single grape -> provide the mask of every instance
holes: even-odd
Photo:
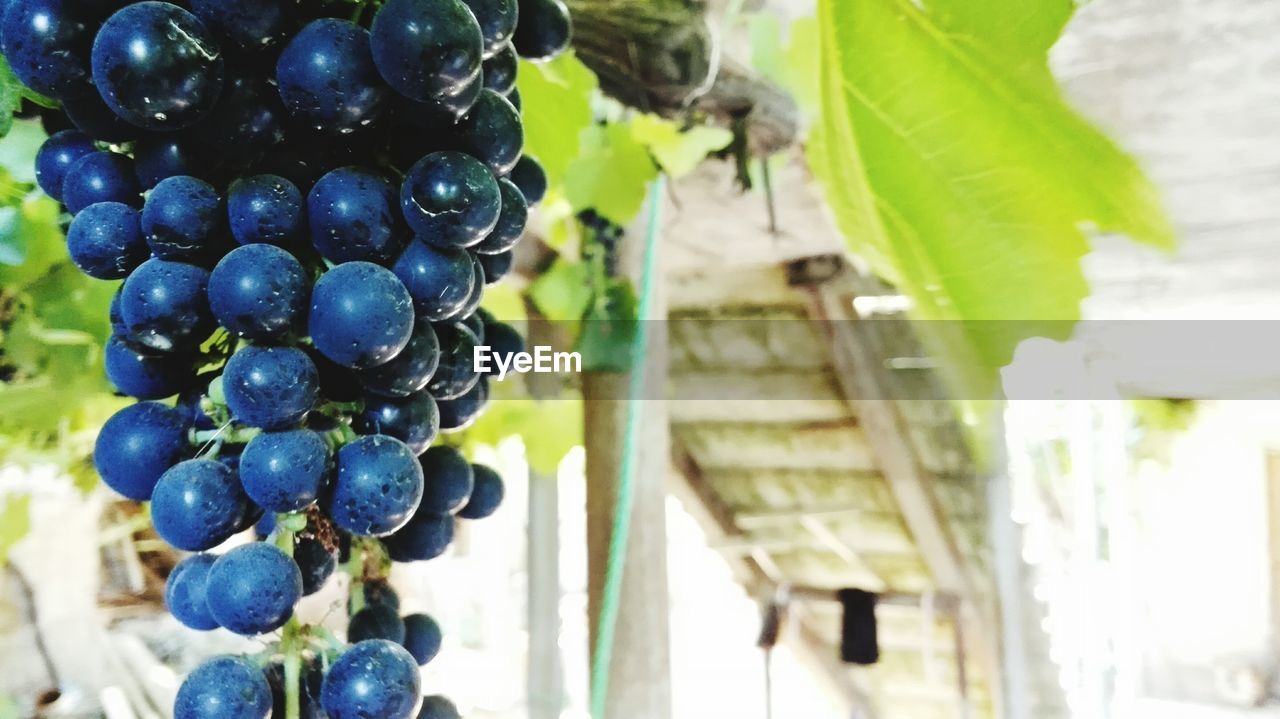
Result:
[[[391,267],[392,271],[402,282],[411,296],[417,318],[429,321],[441,321],[457,316],[468,301],[474,290],[474,273],[468,252],[460,249],[439,248],[420,241],[411,241]]]
[[[505,323],[495,321],[485,325],[486,341],[490,349],[491,360],[489,364],[490,368],[488,375],[493,376],[498,374],[497,365],[498,357],[505,366],[510,366],[511,360],[511,355],[526,351],[524,339],[516,329]]]
[[[85,274],[98,279],[109,280],[125,278],[150,255],[140,227],[138,210],[123,204],[114,202],[104,202],[90,205],[74,217],[67,233],[68,252],[74,264]]]
[[[287,37],[294,20],[296,4],[279,0],[191,0],[191,11],[211,29],[222,37],[245,49],[263,48],[277,43]]]
[[[204,662],[188,675],[177,692],[173,713],[174,719],[266,719],[272,707],[271,689],[263,673],[253,661],[244,657],[220,656]]]
[[[311,290],[310,276],[300,262],[287,251],[271,244],[250,244],[241,246],[230,252],[217,265],[209,277],[208,294],[211,311],[221,325],[234,334],[255,342],[271,344],[283,341],[292,335],[305,334],[305,321]]]
[[[386,606],[398,612],[400,605],[400,600],[397,593],[386,580],[379,580],[375,579],[360,583],[360,595],[363,603],[361,607],[378,606]],[[348,604],[348,612],[353,608],[349,597]]]
[[[293,557],[301,572],[303,581],[303,596],[308,596],[317,592],[322,588],[335,571],[337,564],[337,560],[335,554],[327,549],[321,541],[313,537],[303,537],[296,540]]]
[[[409,652],[420,666],[428,664],[438,653],[442,645],[443,638],[441,629],[436,621],[428,615],[420,613],[404,616],[403,621],[405,629],[404,638],[401,643]]]
[[[528,206],[532,206],[541,202],[545,195],[548,184],[547,176],[542,166],[534,157],[527,155],[522,155],[510,173],[509,178],[521,192],[525,199]]]
[[[516,83],[518,71],[518,57],[513,46],[507,43],[494,54],[486,59],[483,64],[483,81],[484,87],[505,96],[509,92],[516,87]]]
[[[452,542],[454,535],[454,518],[449,515],[439,515],[418,513],[406,525],[384,540],[384,544],[391,559],[396,562],[427,561],[443,555]]]
[[[357,371],[356,375],[362,386],[370,392],[385,397],[407,397],[425,388],[438,365],[440,354],[439,342],[430,323],[425,321],[418,321],[408,344],[394,359],[380,366]]]
[[[514,34],[517,24],[519,7],[516,0],[463,0],[475,17],[480,27],[483,40],[483,53],[486,58],[493,56],[506,46]]]
[[[147,196],[141,215],[142,230],[155,257],[166,260],[212,265],[229,249],[226,239],[226,216],[222,201],[214,187],[205,181],[189,176],[176,176],[165,179],[155,186]]]
[[[155,400],[176,395],[188,386],[194,373],[192,358],[181,354],[161,353],[138,347],[118,336],[112,336],[104,347],[104,363],[107,376],[112,385],[123,394],[143,400]]]
[[[480,71],[483,52],[483,36],[474,16],[460,0],[435,0],[431,2],[420,2],[416,0],[388,0],[379,10],[372,24],[371,41],[373,59],[381,75],[391,87],[404,96],[420,102],[425,102],[455,91],[473,79]]]
[[[394,609],[384,606],[367,606],[351,617],[346,638],[350,644],[369,639],[384,639],[400,644],[404,642],[406,631],[405,623]]]
[[[496,226],[501,210],[501,195],[496,179],[480,161],[464,153],[451,151],[428,154],[409,169],[401,189],[401,206],[406,220],[421,239],[439,247],[467,247],[480,241]]]
[[[472,466],[458,449],[445,446],[437,446],[429,449],[419,457],[424,477],[424,491],[418,514],[427,515],[444,515],[456,513],[466,505],[474,488],[474,476]]]
[[[439,431],[445,433],[455,433],[466,429],[483,413],[487,406],[489,399],[488,377],[482,376],[473,388],[461,396],[450,400],[440,400],[438,404],[439,422]]]
[[[236,76],[227,80],[217,103],[205,118],[183,133],[188,138],[214,150],[220,167],[235,173],[260,159],[270,150],[285,140],[283,124],[287,114],[276,89],[267,79],[254,74]]]
[[[123,318],[133,339],[144,346],[165,352],[196,348],[213,330],[214,322],[207,300],[208,271],[195,265],[152,258],[143,263],[129,275],[123,286],[121,305]]]
[[[519,112],[503,95],[487,89],[482,91],[470,109],[460,118],[451,135],[448,149],[458,150],[469,154],[485,163],[497,176],[505,175],[513,168],[521,155],[524,140],[523,129]]]
[[[440,428],[440,415],[434,399],[425,390],[405,398],[391,398],[371,396],[366,399],[362,412],[354,418],[353,428],[362,434],[391,436],[403,442],[417,455],[425,450],[436,437]]]
[[[118,115],[132,124],[151,130],[177,130],[192,125],[212,109],[223,88],[224,61],[220,50],[205,25],[191,13],[171,3],[148,1],[129,5],[112,15],[99,30],[92,49],[93,79],[104,101]]]
[[[49,137],[41,146],[35,158],[35,175],[38,186],[51,198],[61,201],[64,181],[72,165],[81,158],[96,151],[92,138],[77,130],[64,130]]]
[[[183,625],[192,629],[206,631],[219,628],[219,623],[211,616],[206,599],[207,577],[216,557],[209,554],[196,554],[188,557],[179,563],[171,572],[166,581],[164,596],[164,603],[169,612]]]
[[[188,455],[191,449],[187,440],[188,421],[182,413],[157,402],[140,402],[117,411],[102,427],[97,437],[93,457],[94,464],[100,476],[109,487],[125,497],[137,501],[148,501],[161,475]]]
[[[63,110],[68,118],[75,127],[89,136],[103,142],[120,143],[135,140],[144,134],[143,130],[127,122],[112,111],[97,92],[91,92],[63,100]]]
[[[497,225],[486,238],[472,248],[473,252],[486,255],[498,255],[512,250],[519,241],[527,224],[528,206],[524,196],[516,185],[506,178],[498,179],[502,202],[502,208]]]
[[[486,285],[496,284],[505,278],[512,271],[514,260],[514,250],[508,250],[501,253],[488,255],[477,253],[476,258],[483,270]]]
[[[313,288],[308,323],[309,331],[316,349],[336,363],[351,368],[370,368],[389,362],[405,348],[413,333],[414,315],[412,299],[405,287],[390,270],[375,264],[357,261],[339,265],[320,276]]]
[[[146,137],[138,141],[134,147],[134,157],[135,173],[144,191],[153,188],[163,180],[179,176],[195,176],[204,169],[205,162],[196,142],[168,134],[159,134]]]
[[[235,240],[242,245],[261,243],[297,248],[304,242],[307,230],[304,198],[298,187],[285,178],[274,175],[258,175],[235,181],[230,187],[227,201],[231,232]]]
[[[461,715],[455,705],[448,699],[439,695],[432,695],[424,698],[416,719],[461,719]]]
[[[98,151],[83,156],[70,167],[63,182],[62,201],[73,215],[90,205],[101,202],[118,202],[132,206],[141,205],[140,187],[135,174],[132,161],[126,156],[104,151]]]
[[[532,61],[548,61],[568,49],[572,33],[570,14],[561,0],[519,0],[519,21],[512,41],[517,51],[522,58]]]
[[[13,74],[27,87],[41,94],[57,99],[82,95],[92,91],[89,72],[89,52],[93,42],[92,20],[74,0],[23,0],[6,4],[0,28],[4,56]]]
[[[395,531],[405,524],[417,509],[423,493],[423,473],[415,455],[402,441],[386,436],[377,435],[360,438],[342,447],[338,452],[337,463],[338,470],[330,492],[322,501],[323,508],[338,527],[354,534],[364,536],[383,536]]]
[[[249,346],[239,350],[229,359],[224,369],[223,386],[227,406],[236,420],[249,426],[270,430],[283,429],[297,424],[313,409],[318,399],[318,374],[314,364],[304,351],[295,348]]]
[[[453,399],[461,396],[471,389],[479,380],[479,375],[475,368],[475,347],[480,343],[473,333],[461,322],[442,322],[434,326],[441,348],[441,357],[436,371],[428,385],[428,390],[439,400]]]
[[[486,518],[494,514],[501,504],[505,494],[505,487],[501,476],[494,470],[486,465],[478,464],[472,464],[474,483],[469,500],[466,505],[458,512],[457,516],[464,519],[477,520]]]
[[[461,309],[460,316],[465,317],[475,312],[479,307],[482,301],[484,288],[488,281],[484,268],[484,264],[480,261],[480,257],[486,257],[468,253],[472,263],[473,279],[473,290],[466,303]]]
[[[206,551],[224,542],[237,532],[242,520],[249,509],[249,503],[233,470],[221,462],[207,459],[194,459],[181,462],[164,473],[159,480],[151,497],[151,512],[154,528],[161,538],[178,549],[189,551]]]
[[[486,321],[488,313],[482,308],[478,308],[475,312],[459,319],[457,321],[462,323],[475,335],[477,344],[482,345],[486,344],[485,340],[486,330]]]
[[[247,494],[255,503],[270,512],[279,513],[295,512],[306,508],[316,501],[330,476],[332,465],[328,447],[320,435],[310,429],[260,433],[249,441],[242,454],[240,464],[240,479]]]
[[[312,243],[322,256],[336,264],[360,260],[387,265],[399,252],[409,234],[398,211],[396,187],[383,176],[373,171],[356,167],[343,167],[328,173],[318,180],[308,195],[307,203]]]
[[[357,643],[341,654],[332,666],[323,683],[321,698],[322,707],[330,719],[409,719],[417,705],[421,688],[418,666],[411,655],[402,647],[390,641],[379,639],[371,639]]]
[[[348,133],[373,122],[383,110],[389,94],[373,63],[368,32],[354,23],[335,19],[322,19],[311,22],[294,36],[279,57],[276,72],[281,97],[288,112],[297,120],[315,130]]]
[[[222,627],[240,635],[251,636],[271,632],[283,626],[292,614],[303,590],[302,575],[297,564],[282,550],[269,543],[257,542],[236,547],[220,557],[210,568],[206,593],[210,612]]]

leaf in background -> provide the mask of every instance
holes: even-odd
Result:
[[[1161,247],[1172,247],[1173,234],[1152,186],[1132,160],[1068,106],[1045,67],[1048,50],[1071,11],[1068,0],[997,0],[992,3],[949,0],[819,0],[821,114],[808,147],[809,162],[852,249],[869,260],[875,271],[914,299],[918,318],[953,320],[1076,320],[1088,290],[1079,262],[1088,249],[1084,227],[1096,227]],[[995,370],[1008,362],[1017,343],[1033,332],[1056,338],[1069,331],[1069,321],[1034,329],[1025,322],[969,322],[947,326],[963,336],[940,340],[948,357],[972,358],[954,371],[965,373],[969,390],[981,393],[994,389]]]
[[[528,289],[528,295],[546,319],[553,321],[566,321],[575,322],[581,319],[587,311],[591,300],[591,288],[589,282],[589,266],[582,262],[574,262],[561,258],[556,260],[552,267],[537,278]]]
[[[0,164],[10,175],[14,181],[31,185],[35,183],[34,161],[39,148],[48,137],[38,120],[23,119],[13,121],[11,130],[0,140]]]
[[[591,99],[597,86],[596,77],[571,53],[567,53],[548,63],[520,62],[518,85],[523,108],[525,151],[539,161],[545,169],[551,186],[562,183],[569,164],[579,153],[581,132],[593,123]]]
[[[576,211],[592,208],[616,224],[626,227],[640,210],[647,195],[648,183],[657,176],[658,170],[645,146],[637,142],[628,124],[612,123],[605,126],[594,126],[583,133],[582,152],[570,165],[565,183],[566,194]]]
[[[9,553],[13,546],[26,536],[30,530],[30,495],[5,495],[0,506],[0,565],[6,564]]]
[[[495,319],[509,324],[520,323],[527,320],[527,312],[521,292],[509,284],[499,283],[485,289],[481,306],[492,314]]]
[[[749,28],[751,38],[753,67],[765,77],[786,88],[806,115],[813,116],[818,113],[820,104],[819,31],[815,17],[797,19],[784,29],[779,18],[774,14],[761,13],[751,16]],[[787,36],[785,47],[783,41],[784,30]]]
[[[647,147],[663,170],[674,179],[687,174],[699,165],[709,154],[725,148],[734,139],[730,130],[702,125],[696,125],[682,132],[675,122],[650,114],[638,114],[629,121],[634,139]]]
[[[13,267],[0,263],[0,286],[22,287],[44,276],[60,263],[69,264],[69,258],[65,245],[65,239],[58,223],[59,209],[57,203],[43,195],[31,194],[19,206],[9,251],[22,253],[22,263]]]
[[[582,371],[627,372],[632,364],[631,347],[636,340],[638,325],[638,300],[630,282],[624,279],[612,278],[603,289],[603,296],[595,299],[583,320],[581,330],[574,348],[582,357]]]
[[[23,235],[19,230],[21,226],[20,209],[12,206],[0,207],[0,264],[15,266],[22,264],[26,255],[26,245]]]
[[[486,411],[466,433],[465,440],[468,445],[483,444],[495,447],[508,437],[516,435],[522,437],[530,467],[540,474],[553,477],[560,462],[571,449],[582,444],[583,419],[581,399],[575,398],[537,400],[511,397],[493,399]],[[491,384],[498,393],[503,383],[495,383]]]

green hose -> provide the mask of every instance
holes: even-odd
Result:
[[[658,254],[657,243],[661,213],[661,200],[664,187],[664,176],[659,175],[650,187],[648,205],[649,209],[637,314],[637,329],[631,349],[627,412],[624,433],[620,478],[606,568],[606,573],[595,650],[592,656],[591,679],[591,716],[595,719],[604,719],[611,661],[613,652],[634,500],[634,479],[639,440],[639,428],[645,377],[644,362],[648,339],[648,320],[652,307]]]

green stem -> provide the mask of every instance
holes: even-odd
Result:
[[[281,648],[284,655],[283,663],[284,673],[285,707],[285,719],[300,719],[300,696],[301,652],[303,629],[295,616],[291,618],[285,626],[281,643]]]
[[[196,446],[200,446],[218,440],[235,444],[241,444],[246,443],[263,431],[257,428],[243,427],[245,428],[227,428],[208,430],[190,430],[189,435],[189,443]]]
[[[364,576],[364,544],[359,538],[353,538],[350,550],[350,556],[343,569],[350,577],[349,597],[350,613],[353,615],[364,608],[363,580]]]

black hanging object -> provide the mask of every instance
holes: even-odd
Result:
[[[879,661],[879,652],[875,611],[878,595],[858,589],[843,589],[836,594],[843,607],[843,616],[840,651],[842,662],[860,665],[873,665]]]
[[[762,616],[762,622],[760,634],[757,642],[757,646],[767,651],[773,649],[778,643],[781,632],[785,607],[777,601],[771,601],[765,606]]]

